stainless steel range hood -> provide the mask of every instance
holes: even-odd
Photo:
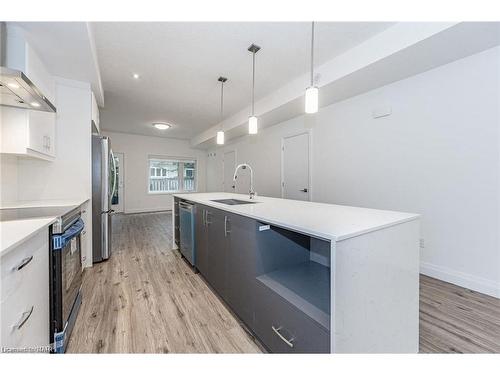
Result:
[[[49,112],[56,112],[56,108],[26,76],[22,71],[15,70],[1,66],[0,69],[0,105]]]

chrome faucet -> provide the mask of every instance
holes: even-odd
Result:
[[[235,182],[237,178],[237,173],[240,168],[243,169],[244,169],[248,168],[250,171],[250,179],[249,198],[252,199],[253,199],[256,194],[255,190],[254,192],[253,179],[253,171],[250,165],[246,163],[241,163],[243,164],[239,164],[235,169],[235,171],[233,177],[233,182]]]

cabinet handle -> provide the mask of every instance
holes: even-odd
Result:
[[[17,329],[18,330],[20,330],[28,320],[31,316],[34,309],[34,307],[33,305],[29,311],[25,311],[22,315],[20,322],[13,327]]]
[[[20,263],[20,264],[14,267],[13,270],[18,271],[19,271],[31,262],[33,258],[33,256],[29,256],[31,257],[24,258]]]
[[[211,224],[212,223],[208,220],[209,218],[209,216],[210,214],[208,210],[206,212],[206,224],[207,226]]]
[[[50,150],[51,148],[51,140],[49,136],[47,136],[47,149]]]
[[[231,232],[232,231],[228,230],[228,222],[230,222],[227,216],[225,216],[224,219],[224,233],[226,238]]]
[[[294,346],[293,342],[294,340],[294,338],[292,338],[288,340],[280,333],[280,331],[282,328],[283,327],[276,328],[273,326],[272,325],[272,329],[277,336],[291,348],[295,347]]]

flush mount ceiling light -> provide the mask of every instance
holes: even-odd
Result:
[[[35,101],[33,102],[31,102],[30,105],[37,108],[41,106],[40,103],[39,103]]]
[[[8,87],[12,88],[13,89],[18,89],[21,87],[16,83],[8,83]]]
[[[225,141],[225,134],[224,132],[222,123],[223,119],[223,101],[224,95],[223,97],[224,84],[227,80],[227,78],[222,76],[218,78],[218,81],[221,82],[221,92],[220,113],[220,129],[221,130],[217,131],[216,142],[219,145],[224,145]]]
[[[251,115],[248,121],[248,130],[249,134],[257,134],[258,130],[258,120],[255,114],[255,93],[254,95],[255,89],[255,55],[261,48],[253,43],[248,49],[252,54],[252,102]]]
[[[318,88],[314,86],[314,26],[314,22],[312,22],[311,27],[311,62],[310,83],[310,87],[307,88],[305,92],[305,112],[310,114],[318,112],[318,102],[319,92]]]
[[[153,123],[153,126],[158,129],[161,130],[165,130],[171,128],[171,125],[166,123]]]
[[[133,76],[134,79],[139,79],[140,76],[138,75],[140,74],[134,73]]]

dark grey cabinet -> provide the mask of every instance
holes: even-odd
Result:
[[[195,233],[196,267],[215,291],[271,352],[294,353],[323,353],[330,351],[330,292],[329,243],[298,233],[254,220],[250,218],[199,204],[195,204]]]
[[[253,315],[254,311],[255,264],[255,247],[256,225],[256,221],[239,215],[231,214],[226,215],[227,228],[227,232],[226,269],[227,284],[226,295],[227,302],[233,310],[248,327],[253,329],[254,321]]]
[[[225,235],[225,228],[226,224],[224,212],[216,209],[208,209],[206,216],[206,223],[208,230],[208,269],[207,280],[211,285],[225,301],[227,298],[226,263],[227,259],[226,255],[227,251],[227,239]]]
[[[196,223],[196,236],[197,268],[211,286],[225,301],[240,318],[244,322],[251,328],[253,324],[253,302],[254,296],[253,289],[255,282],[255,240],[256,224],[255,220],[197,204],[195,209]]]
[[[196,262],[195,266],[202,275],[207,279],[208,277],[208,229],[206,226],[205,218],[206,218],[207,207],[202,205],[196,204],[195,207],[195,240]]]
[[[330,336],[329,331],[284,299],[278,294],[258,282],[255,289],[256,293],[255,314],[255,324],[254,331],[265,346],[273,353],[326,353],[330,352]]]

